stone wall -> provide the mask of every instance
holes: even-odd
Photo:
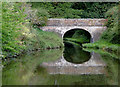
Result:
[[[106,20],[104,19],[48,19],[47,26],[103,26]]]

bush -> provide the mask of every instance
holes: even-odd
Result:
[[[33,8],[32,10],[31,5],[30,3],[24,3],[23,2],[22,7],[25,7],[24,15],[25,13],[27,15],[26,19],[29,19],[32,26],[33,25],[37,25],[42,26],[46,25],[47,19],[49,16],[48,12],[46,12],[48,11],[42,8],[35,9]]]
[[[50,16],[48,17],[53,18],[103,18],[105,17],[104,14],[108,9],[116,5],[117,4],[119,3],[107,2],[38,2],[40,3],[36,2],[32,2],[31,5],[32,3],[32,8],[36,8],[37,9],[42,8],[46,9]]]
[[[23,43],[17,38],[23,34],[21,32],[22,26],[25,22],[26,24],[25,14],[22,13],[24,13],[24,9],[26,8],[21,8],[22,3],[2,3],[2,9],[3,7],[2,12],[2,45],[3,43],[2,47],[3,55],[6,54],[4,55],[11,53],[18,53],[22,48],[23,50],[24,46],[19,44]]]
[[[107,25],[107,29],[103,34],[101,38],[101,39],[111,43],[118,44],[120,44],[120,37],[119,39],[120,35],[120,31],[119,27],[120,25],[118,25],[118,21],[119,23],[118,18],[119,16],[118,15],[119,11],[118,13],[119,6],[116,6],[107,11],[105,15],[106,15],[107,20],[106,27]]]
[[[35,25],[41,26],[45,26],[47,22],[47,19],[49,16],[48,12],[44,9],[42,8],[38,8],[40,9],[32,9],[31,15],[30,19],[32,24]]]
[[[21,52],[30,50],[34,50],[38,48],[56,47],[61,46],[62,46],[62,42],[61,38],[56,35],[56,34],[49,32],[44,32],[38,28],[39,29],[35,29],[33,28],[33,24],[34,24],[42,26],[45,25],[45,24],[47,20],[48,15],[45,11],[44,9],[38,10],[31,9],[30,4],[22,3],[8,3],[4,2],[2,5],[2,16],[3,14],[2,23],[2,50],[4,57],[8,57],[12,56],[16,54],[20,54]],[[35,18],[37,18],[37,21],[35,21]],[[35,13],[31,13],[34,12],[35,10]]]

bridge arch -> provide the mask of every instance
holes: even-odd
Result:
[[[72,28],[74,29],[69,29],[65,32],[64,33],[62,37],[65,38],[70,38],[75,36],[73,36],[75,33],[80,35],[84,35],[88,38],[87,39],[91,40],[88,42],[93,42],[93,34],[89,31],[87,30],[89,29],[77,28]]]
[[[65,33],[70,30],[72,29],[76,29],[76,28],[85,30],[89,32],[91,36],[91,42],[95,42],[95,41],[99,40],[100,37],[103,31],[106,30],[106,26],[103,26],[106,21],[106,19],[57,19],[51,18],[53,19],[48,19],[47,25],[43,27],[40,27],[40,29],[42,29],[44,31],[50,31],[58,33],[63,39]]]

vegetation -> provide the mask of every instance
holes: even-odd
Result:
[[[37,9],[41,8],[46,9],[50,16],[48,17],[53,18],[104,18],[105,16],[104,17],[104,12],[105,12],[109,9],[119,3],[102,2],[39,2],[39,3],[37,2],[35,3],[30,3],[32,4],[32,8],[37,8]]]
[[[40,10],[35,12],[34,15],[32,14],[34,10],[31,10],[30,5],[29,5],[25,3],[8,3],[4,2],[2,5],[2,16],[3,14],[2,21],[2,47],[3,57],[8,57],[12,56],[16,54],[17,55],[24,51],[32,50],[40,48],[39,49],[51,48],[58,47],[62,46],[62,40],[58,35],[51,32],[45,32],[35,27],[32,26],[37,23],[35,20],[39,21],[38,25],[42,26],[44,25],[46,20],[44,19],[47,15],[43,15],[46,14],[42,12],[42,10],[40,14]],[[38,15],[39,13],[39,17]]]
[[[118,10],[120,5],[118,6],[116,6],[112,8],[106,12],[106,16],[108,21],[106,23],[107,28],[105,32],[103,33],[99,41],[98,41],[94,43],[85,44],[82,46],[92,48],[98,48],[103,49],[110,52],[111,51],[113,51],[119,54],[120,52],[119,47],[120,49],[120,37],[119,39],[120,35],[120,31],[119,27],[120,25],[117,23],[119,23],[118,18],[119,18],[118,15],[119,11]]]
[[[90,47],[88,48],[84,48],[82,49],[89,52],[93,52],[98,53],[102,55],[107,55],[111,56],[111,57],[116,59],[120,59],[120,53],[117,52],[120,52],[120,51],[116,52],[117,51],[114,51],[110,50],[112,51],[107,51],[103,49],[99,49],[93,48],[93,45],[90,49]],[[95,47],[95,46],[94,45],[94,47]]]
[[[51,2],[23,3],[19,2],[13,3],[2,2],[2,18],[0,15],[0,19],[2,19],[2,32],[0,29],[0,37],[2,33],[2,41],[0,38],[0,45],[2,45],[2,54],[0,52],[0,57],[2,57],[4,61],[1,63],[4,65],[3,70],[3,75],[0,75],[0,77],[3,77],[3,85],[39,85],[56,85],[56,83],[59,85],[118,85],[118,65],[120,64],[118,61],[120,58],[119,56],[120,52],[120,31],[119,27],[120,27],[118,19],[119,7],[118,3],[102,2]],[[95,74],[89,75],[54,75],[48,74],[44,67],[39,66],[44,62],[55,61],[63,54],[63,50],[54,49],[55,48],[59,48],[63,46],[62,39],[56,33],[50,32],[42,31],[39,27],[46,25],[48,18],[106,18],[107,20],[106,25],[108,29],[103,33],[99,41],[93,43],[89,43],[91,38],[90,34],[88,32],[81,30],[72,30],[66,33],[64,37],[65,48],[64,52],[64,56],[67,61],[72,62],[77,64],[82,63],[89,60],[91,56],[89,52],[93,52],[94,51],[100,53],[107,66],[105,67],[108,73],[105,73],[108,75],[93,75]],[[21,54],[26,52],[26,54],[21,55],[18,57],[17,55]],[[81,50],[83,45],[85,51]],[[31,52],[34,50],[39,50],[41,51]],[[43,50],[45,49],[53,49],[55,50]],[[0,65],[0,67],[0,73],[2,70]],[[96,49],[90,49],[94,47]],[[105,11],[107,13],[104,15]],[[57,68],[60,69],[61,67]],[[1,20],[0,23],[1,26]],[[13,58],[16,57],[18,58]]]
[[[42,49],[47,48],[52,48],[58,46],[62,46],[62,41],[59,37],[59,36],[50,32],[45,32],[41,30],[36,27],[32,27],[35,26],[42,26],[46,25],[47,19],[48,18],[84,18],[97,18],[108,17],[108,23],[105,25],[107,25],[109,29],[104,34],[101,38],[101,40],[103,40],[110,39],[107,41],[115,44],[119,42],[120,42],[119,40],[114,41],[115,38],[119,37],[119,33],[117,33],[118,25],[117,27],[118,21],[117,22],[118,17],[116,16],[118,7],[115,7],[107,12],[105,16],[104,16],[103,12],[107,11],[110,7],[114,6],[118,3],[105,3],[101,2],[97,3],[88,3],[84,2],[80,3],[73,2],[75,3],[67,2],[54,2],[26,3],[5,3],[5,1],[2,5],[2,16],[3,14],[2,23],[2,41],[3,47],[2,45],[3,56],[5,57],[9,56],[13,56],[14,54],[18,54],[26,50],[32,50],[38,48]],[[83,32],[75,31],[72,37],[74,39],[71,39],[67,37],[66,39],[71,41],[79,41],[82,43],[86,43],[90,41],[90,39],[87,39],[86,35],[82,35]],[[110,36],[112,35],[113,37]],[[108,34],[109,32],[109,36]],[[81,37],[80,35],[81,33]]]
[[[34,79],[34,75],[36,72],[37,67],[39,67],[42,62],[48,62],[53,61],[60,57],[62,53],[62,50],[54,49],[56,50],[46,50],[42,51],[30,52],[22,55],[17,58],[12,58],[12,60],[6,59],[9,60],[7,64],[8,64],[7,66],[6,64],[4,61],[3,64],[5,64],[5,67],[3,69],[3,73],[2,78],[3,76],[2,83],[4,85],[28,85],[29,83],[32,79],[33,77]],[[41,71],[41,67],[39,70]]]
[[[24,9],[23,7],[20,11],[18,7],[22,5],[22,3],[16,4],[3,3],[2,6],[3,6],[2,13],[3,16],[2,21],[2,45],[3,43],[2,47],[3,55],[6,55],[11,52],[18,53],[22,48],[23,50],[25,46],[23,45],[19,45],[22,43],[20,39],[17,38],[23,35],[22,34],[21,30],[23,27],[22,23],[24,23],[28,21],[26,20],[25,19],[25,14],[23,14],[24,10]]]
[[[86,47],[89,48],[100,49],[105,51],[112,52],[112,51],[117,54],[119,54],[120,50],[119,47],[120,49],[120,45],[119,44],[115,44],[109,43],[105,41],[100,42],[102,41],[98,41],[94,43],[89,43],[83,44],[83,47],[86,48]]]
[[[119,39],[120,35],[120,27],[119,29],[120,25],[117,23],[119,23],[118,19],[119,21],[119,15],[118,17],[119,13],[119,9],[120,5],[118,6],[116,6],[108,10],[105,15],[107,19],[107,24],[106,22],[107,29],[103,34],[101,38],[101,40],[105,40],[105,41],[115,44],[120,44],[120,37]]]
[[[91,37],[90,33],[87,32],[87,31],[80,29],[82,30],[76,29],[72,30],[71,30],[65,33],[64,38],[64,43],[65,41],[69,42],[67,41],[72,42],[74,42],[80,44],[82,46],[83,43],[89,43],[90,41],[90,37]]]
[[[119,70],[118,68],[120,63],[119,61],[120,57],[120,54],[117,54],[113,51],[109,52],[99,49],[95,49],[91,48],[93,49],[89,48],[84,48],[85,51],[99,53],[100,54],[102,59],[103,59],[107,66],[106,69],[108,73],[107,72],[106,79],[107,83],[111,85],[116,85],[114,84],[119,85],[118,82],[119,84],[118,78],[120,77],[118,76]]]
[[[109,44],[119,44],[120,40],[119,41],[120,34],[120,30],[117,28],[119,27],[118,24],[118,7],[119,9],[118,5],[117,7],[118,3],[102,2],[72,2],[73,3],[69,2],[45,2],[43,3],[30,3],[32,4],[32,8],[37,9],[41,8],[45,9],[48,13],[49,14],[49,18],[107,18],[108,20],[106,24],[106,25],[108,28],[104,33],[99,41],[95,43],[92,46],[91,42],[90,44],[86,44],[83,46],[87,47],[91,47],[90,46],[94,47],[94,45],[97,45],[98,48],[105,48],[101,46],[104,44],[105,45],[106,43]],[[70,42],[71,41],[75,42],[88,43],[90,39],[87,40],[88,36],[87,39],[83,34],[83,37],[80,36],[80,32],[79,34],[77,30],[76,32],[75,30],[74,35],[71,33],[70,33],[64,37],[64,40],[66,40]],[[112,47],[113,49],[113,50],[117,48],[118,46],[116,46],[116,45]],[[109,46],[104,46],[108,48],[109,48]],[[84,33],[82,32],[81,32],[82,34]],[[74,36],[71,36],[72,35]]]

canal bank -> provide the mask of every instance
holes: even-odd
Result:
[[[58,37],[60,36],[52,32],[48,32],[42,31],[43,30],[37,28],[36,26],[45,26],[47,19],[47,17],[43,15],[44,16],[38,15],[39,11],[34,11],[36,10],[32,9],[30,5],[26,3],[8,3],[4,2],[6,3],[2,3],[2,37],[1,39],[2,51],[0,55],[0,57],[2,57],[3,61],[5,58],[12,57],[17,57],[19,55],[24,54],[22,53],[27,52],[40,49],[48,49],[61,48],[63,47],[62,38]],[[45,13],[40,13],[43,14]]]
[[[103,53],[105,53],[105,52],[109,54],[113,54],[117,56],[118,59],[120,59],[120,44],[114,44],[103,41],[99,41],[94,43],[89,43],[83,44],[83,48],[87,49],[91,50],[90,49],[94,51],[97,50],[98,50]]]
[[[20,43],[13,43],[12,46],[10,44],[10,48],[3,48],[5,47],[4,45],[6,44],[3,44],[2,53],[2,55],[1,55],[3,59],[3,60],[7,58],[17,57],[18,56],[22,54],[25,54],[27,52],[41,50],[54,49],[58,49],[63,48],[62,38],[57,34],[53,32],[49,32],[43,31],[40,29],[32,27],[32,29],[30,29],[24,26],[25,30],[24,28],[23,31],[24,35],[19,38],[17,38],[21,40]],[[17,44],[19,45],[14,45]],[[18,48],[20,49],[17,49]]]

